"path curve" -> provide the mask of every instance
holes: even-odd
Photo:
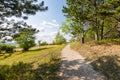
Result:
[[[60,72],[60,80],[106,80],[102,75],[94,70],[93,69],[93,68],[90,64],[90,63],[86,61],[84,57],[83,57],[78,53],[70,49],[70,45],[67,45],[62,51],[62,64]]]

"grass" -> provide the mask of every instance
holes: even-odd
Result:
[[[102,42],[103,45],[99,45],[95,44],[94,45],[89,43],[90,44],[80,44],[79,42],[75,42],[71,44],[72,49],[73,49],[79,52],[82,56],[86,57],[86,59],[90,61],[92,66],[94,67],[94,69],[100,72],[106,76],[108,80],[120,80],[120,45],[116,44],[118,45],[111,44],[107,45],[105,43],[105,46]]]
[[[50,54],[49,53],[57,51],[60,51],[63,46],[51,46],[47,47],[49,46],[45,46],[43,47],[39,47],[35,48],[35,47],[31,49],[29,50],[31,51],[20,53],[15,53],[11,55],[6,55],[8,54],[1,56],[0,57],[0,64],[4,64],[3,65],[5,64],[9,64],[10,65],[14,63],[20,62],[21,61],[27,63],[33,63],[33,62],[37,63],[41,62],[40,63],[43,61],[47,61],[47,59],[48,59]]]
[[[0,56],[0,80],[2,79],[3,80],[57,80],[58,77],[57,76],[60,66],[60,58],[61,54],[60,53],[62,49],[63,49],[65,45],[59,45],[57,46],[51,46],[37,47],[31,48],[30,51],[26,52],[19,52],[21,53],[15,52],[14,54],[10,55],[7,54],[3,55]],[[27,73],[24,75],[22,75],[22,73]],[[24,68],[23,68],[24,66],[28,66]],[[16,75],[18,74],[18,71],[20,75]],[[5,76],[5,75],[9,75],[10,76]],[[29,77],[30,78],[25,78],[25,77]],[[16,70],[17,68],[17,72]],[[4,78],[6,79],[3,79]]]
[[[96,41],[96,44],[100,45],[105,44],[107,45],[112,44],[120,45],[120,38],[115,38],[117,39],[106,39],[98,41]]]

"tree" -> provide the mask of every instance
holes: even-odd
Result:
[[[20,36],[15,39],[21,48],[23,48],[24,51],[28,51],[29,49],[30,48],[34,46],[35,46],[35,38],[33,34],[33,32],[29,31],[24,31],[24,33],[23,31],[21,35],[20,33]]]
[[[116,27],[116,20],[114,18],[116,15],[118,18],[116,19],[120,18],[117,16],[119,16],[119,10],[118,10],[120,6],[119,2],[120,4],[120,1],[118,0],[92,0],[94,1],[89,1],[91,2],[89,6],[91,8],[89,8],[90,10],[88,15],[88,19],[87,17],[89,23],[92,28],[90,28],[94,31],[95,35],[95,40],[101,40],[105,38],[105,37],[106,32],[108,36],[110,34],[112,33],[114,34]],[[112,28],[113,30],[111,30]],[[110,36],[109,38],[111,38]],[[114,26],[114,29],[113,28]]]
[[[37,33],[39,31],[34,28],[32,28],[32,26],[27,24],[26,22],[22,21],[15,22],[14,20],[8,21],[7,19],[6,22],[7,25],[3,27],[3,25],[0,25],[1,26],[0,29],[0,34],[1,36],[0,37],[1,41],[6,41],[10,40],[6,37],[11,37],[11,41],[15,39],[15,38],[20,36],[21,33],[26,31],[30,31],[34,33]]]
[[[110,1],[108,0],[107,4],[108,3],[107,5],[106,3],[103,7],[107,8],[109,11],[110,14],[111,12],[110,18],[113,18],[110,20],[114,21],[114,25],[112,24],[114,28],[113,31],[115,28],[117,33],[118,31],[119,35],[118,37],[120,37],[120,26],[119,28],[120,20],[120,0],[114,0]],[[108,32],[110,32],[109,30]],[[111,22],[110,23],[111,25]],[[113,34],[114,34],[114,33],[113,32]]]
[[[27,19],[27,15],[32,15],[36,14],[36,12],[40,11],[44,11],[48,9],[48,7],[44,7],[44,1],[43,1],[40,3],[38,3],[38,0],[1,0],[0,3],[0,19],[3,19],[5,17],[13,17],[11,16],[20,17],[24,17],[22,18]]]
[[[49,44],[45,41],[43,41],[43,43],[42,41],[40,45],[43,46],[47,45]]]
[[[38,43],[39,46],[41,46],[41,40],[39,40]]]
[[[76,0],[72,1],[71,0],[67,0],[67,2],[68,6],[66,8],[64,5],[63,10],[63,11],[67,17],[68,18],[69,18],[72,23],[71,22],[71,27],[75,27],[71,29],[73,29],[73,30],[72,34],[76,35],[81,36],[81,42],[84,43],[84,39],[85,35],[86,32],[84,27],[85,27],[87,23],[86,22],[87,15],[89,11],[87,3],[88,3],[87,0],[78,0],[80,1]]]
[[[65,44],[66,43],[66,39],[59,33],[61,32],[58,32],[55,38],[55,41],[53,41],[53,44]]]
[[[71,33],[77,37],[80,36],[82,40],[82,43],[84,43],[84,37],[86,37],[86,34],[90,33],[91,31],[92,35],[94,31],[95,36],[95,40],[100,40],[104,39],[105,33],[108,33],[111,28],[115,27],[114,30],[110,31],[112,33],[114,33],[116,28],[116,21],[120,22],[119,19],[120,21],[119,17],[120,13],[120,0],[73,0],[75,1],[70,0],[66,0],[67,2],[67,6],[64,6],[63,9],[63,13],[64,13],[66,17],[70,19],[68,23],[69,23],[71,24],[67,25],[67,27],[65,23],[64,30],[65,28],[65,27],[69,29]],[[87,30],[84,30],[85,26],[87,27]],[[113,24],[111,25],[110,26],[112,20]],[[109,20],[110,18],[111,20],[111,21]],[[109,25],[106,25],[107,24]]]
[[[16,36],[16,33],[21,32],[17,30],[24,30],[24,28],[18,26],[21,25],[26,26],[26,23],[22,22],[17,22],[17,23],[13,21],[8,21],[7,18],[14,17],[12,16],[19,18],[28,19],[29,14],[30,15],[34,15],[39,11],[44,11],[48,10],[48,7],[46,6],[44,6],[44,1],[38,2],[38,0],[1,0],[0,3],[0,38],[2,38],[6,36],[6,35],[10,36],[12,35],[13,37],[14,33]],[[11,28],[13,29],[9,28],[9,26],[11,23],[13,27]],[[3,29],[3,24],[7,24],[6,25]],[[30,27],[29,25],[28,29]],[[3,42],[5,42],[4,40]]]

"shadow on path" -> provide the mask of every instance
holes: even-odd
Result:
[[[96,60],[91,63],[94,67],[95,70],[100,71],[109,79],[107,80],[120,80],[120,64],[119,66],[120,62],[120,58],[119,60],[120,57],[116,55],[111,55],[113,56],[104,56],[100,57]],[[107,67],[106,68],[106,66],[107,66]]]
[[[94,69],[93,71],[93,67],[89,64],[91,63],[88,62],[81,56],[76,52],[70,49],[69,45],[64,48],[66,49],[63,49],[62,54],[62,64],[60,74],[60,80],[106,80],[100,73],[95,71]]]

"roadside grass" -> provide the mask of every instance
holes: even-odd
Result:
[[[100,45],[105,44],[103,45],[107,44],[105,45],[113,44],[120,45],[120,38],[115,38],[117,39],[106,39],[98,41],[96,41],[96,44]]]
[[[60,58],[61,54],[60,54],[62,49],[63,49],[65,45],[59,45],[55,46],[51,46],[37,47],[31,48],[30,51],[26,52],[20,53],[15,52],[14,54],[8,56],[7,54],[5,55],[1,55],[0,58],[0,80],[58,80],[58,74],[60,66]],[[8,57],[5,57],[6,56]]]
[[[120,45],[111,44],[107,45],[106,44],[104,45],[105,44],[99,45],[97,44],[92,42],[92,44],[90,43],[82,44],[78,42],[73,42],[75,43],[71,43],[71,48],[77,51],[88,60],[92,63],[91,64],[94,68],[96,70],[100,72],[106,76],[108,80],[120,80]]]

